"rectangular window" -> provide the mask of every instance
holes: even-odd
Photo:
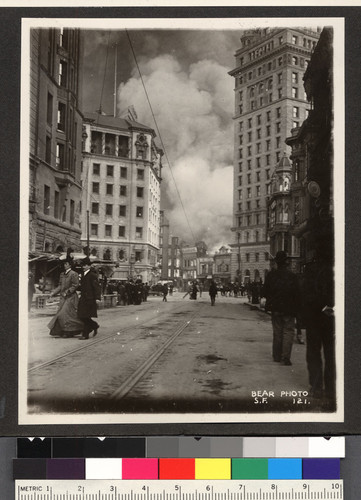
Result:
[[[292,44],[297,45],[298,41],[298,37],[294,35],[292,37]]]
[[[293,128],[298,128],[299,126],[299,122],[295,121],[293,121],[292,129]]]
[[[243,143],[243,135],[240,135],[239,138],[239,145],[242,145]]]
[[[294,114],[292,114],[293,118],[299,118],[299,107],[294,106],[292,109],[292,113]]]
[[[141,218],[143,217],[143,207],[136,207],[136,217]]]
[[[277,76],[278,83],[279,85],[282,84],[282,80],[283,76],[282,73],[279,73]]]
[[[91,213],[97,215],[99,214],[99,203],[95,202],[92,202],[92,208]]]
[[[239,132],[243,132],[243,122],[239,122]]]
[[[58,104],[57,123],[57,129],[60,131],[65,131],[66,113],[66,106],[64,103],[60,102]]]
[[[124,237],[125,235],[125,226],[119,226],[118,236],[120,237]]]
[[[141,227],[136,227],[136,231],[135,236],[137,239],[141,239],[143,236],[143,228]]]
[[[239,172],[242,172],[242,162],[239,162],[238,166],[239,164]]]
[[[255,253],[255,261],[258,262],[259,262],[259,253]]]
[[[140,262],[142,259],[142,252],[140,251],[135,251],[135,260],[136,262]]]
[[[270,164],[270,155],[268,155],[270,154],[266,155],[266,165],[269,166]]]
[[[112,195],[113,193],[113,184],[106,184],[106,194],[108,195]]]
[[[292,59],[292,64],[294,65],[298,65],[298,58],[295,56],[293,56]]]
[[[100,175],[100,164],[96,163],[93,163],[93,175]]]
[[[281,131],[281,124],[280,122],[276,122],[276,133],[280,133]]]
[[[64,144],[58,143],[56,147],[56,167],[60,170],[64,170],[65,165],[64,162],[64,153],[65,151]]]
[[[241,186],[242,186],[242,176],[239,176],[239,178],[238,185]]]
[[[57,191],[55,191],[54,196],[54,216],[57,220],[59,217],[59,213],[60,193]]]
[[[257,153],[258,155],[261,151],[261,143],[257,143],[256,146]]]
[[[250,254],[248,253],[247,252],[245,256],[246,258],[246,262],[249,262],[250,260]]]
[[[266,143],[266,150],[269,151],[270,149],[270,140],[267,140]]]
[[[46,185],[44,185],[44,198],[43,213],[47,215],[51,214],[50,213],[50,187]]]
[[[113,214],[113,205],[111,204],[106,204],[106,215],[108,216],[112,216]]]
[[[142,187],[137,187],[137,197],[142,198],[143,198],[144,194],[144,188]]]
[[[282,56],[278,58],[278,66],[282,66],[283,62],[283,60]]]
[[[112,177],[114,176],[114,166],[112,165],[107,165],[107,176]]]
[[[252,132],[248,132],[248,142],[251,142],[252,140]]]
[[[247,160],[247,164],[248,170],[252,170],[251,169],[252,164],[251,166],[251,160]]]
[[[137,180],[144,180],[144,170],[142,169],[137,169]]]
[[[46,139],[45,157],[45,159],[46,163],[51,164],[51,139],[47,134]]]
[[[125,217],[126,215],[126,205],[119,205],[119,216],[121,217]]]
[[[276,109],[276,117],[279,118],[281,117],[281,108],[279,107],[277,108]]]
[[[61,60],[60,59],[59,66],[59,78],[58,82],[60,86],[66,87],[67,83],[67,64],[65,61]]]
[[[252,126],[252,118],[249,118],[248,121],[248,128],[251,128]]]
[[[127,168],[125,167],[121,167],[120,172],[120,177],[123,178],[127,178]]]
[[[250,184],[251,182],[251,174],[247,174],[247,183]]]
[[[125,185],[120,185],[120,196],[126,196],[127,194],[127,186]]]
[[[70,200],[70,224],[73,225],[74,225],[75,215],[75,204],[74,200]]]
[[[256,174],[256,178],[257,182],[260,182],[260,172],[257,172]]]
[[[270,121],[271,116],[271,112],[269,111],[268,110],[266,115],[267,117],[267,121]]]
[[[239,158],[242,159],[243,157],[243,150],[241,149],[239,149]]]
[[[279,137],[280,136],[276,137],[276,148],[280,148],[280,142],[281,138]]]
[[[282,89],[278,89],[278,98],[281,99],[282,97]]]
[[[112,235],[112,226],[110,225],[105,225],[105,236],[107,237],[111,237]]]
[[[98,224],[91,224],[91,235],[94,236],[98,236]]]
[[[258,157],[257,156],[256,161],[257,168],[260,168],[261,166],[261,159],[262,158]]]
[[[251,156],[251,146],[248,146],[247,149],[248,156]]]
[[[257,125],[261,125],[261,115],[257,115]]]
[[[99,182],[93,182],[92,185],[92,192],[96,194],[99,194]]]
[[[292,97],[294,98],[298,98],[298,88],[294,87],[292,87]]]
[[[266,130],[266,136],[270,136],[271,132],[271,126],[269,125],[267,125]]]
[[[292,82],[293,84],[297,84],[298,82],[298,73],[296,72],[292,72]]]
[[[52,125],[53,109],[53,97],[51,93],[48,93],[47,98],[47,121],[48,125]]]
[[[260,195],[260,186],[258,186],[260,185],[256,186],[256,196],[259,197]]]
[[[251,198],[251,188],[247,188],[247,197],[250,198]]]

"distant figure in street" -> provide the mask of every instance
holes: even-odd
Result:
[[[30,312],[32,303],[33,296],[36,290],[35,289],[35,281],[33,273],[30,271],[29,270],[28,277],[28,312]]]
[[[198,290],[197,284],[195,281],[192,285],[190,295],[190,299],[193,300],[197,300],[197,296]]]
[[[276,253],[275,261],[278,268],[272,270],[267,274],[262,294],[266,299],[265,309],[271,311],[272,316],[273,336],[273,361],[280,362],[285,365],[292,365],[291,359],[291,354],[295,331],[295,321],[300,305],[300,293],[298,280],[296,275],[287,269],[287,254],[283,250]]]
[[[87,257],[82,261],[83,271],[83,275],[81,281],[81,295],[78,306],[78,316],[84,322],[83,335],[79,338],[82,340],[88,339],[90,332],[94,332],[93,336],[97,335],[99,326],[98,323],[92,320],[93,317],[97,317],[97,304],[101,299],[101,289],[96,272],[91,269],[91,260]]]
[[[211,301],[211,305],[214,306],[215,304],[215,298],[217,295],[217,287],[216,283],[212,280],[210,284],[209,291],[209,293]]]
[[[163,296],[163,297],[162,301],[167,302],[168,288],[168,286],[166,282],[163,286],[162,290]]]
[[[64,262],[64,272],[60,274],[59,285],[50,293],[50,298],[60,293],[60,299],[58,309],[55,315],[49,323],[48,326],[51,336],[70,337],[81,333],[83,329],[84,325],[77,315],[78,302],[79,300],[76,291],[79,285],[79,276],[77,272],[72,269],[72,260],[69,256]]]
[[[169,291],[171,297],[173,295],[174,285],[172,282],[169,286]]]
[[[202,297],[203,287],[203,286],[200,282],[199,287],[199,291],[200,297]]]

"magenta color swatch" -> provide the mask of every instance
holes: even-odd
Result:
[[[122,461],[122,476],[123,480],[147,480],[158,479],[158,459],[154,458],[124,458]]]

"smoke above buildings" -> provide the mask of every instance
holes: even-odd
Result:
[[[126,37],[122,34],[122,44],[127,43],[128,54],[123,60],[123,76],[117,90],[118,114],[133,104],[138,116],[138,121],[155,129],[157,144],[166,150],[163,159],[162,206],[170,223],[171,234],[190,244],[203,239],[212,251],[231,241],[233,177],[233,123],[232,118],[234,107],[233,79],[227,74],[233,64],[233,54],[238,45],[239,32],[165,31],[154,32],[150,31],[129,33],[152,109],[149,103]],[[93,52],[88,44],[87,52],[90,57]],[[125,65],[130,67],[127,75],[124,69]],[[152,110],[159,130],[159,135],[152,114]],[[104,42],[106,37],[102,35],[98,40]]]

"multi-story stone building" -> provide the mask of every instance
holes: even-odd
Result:
[[[274,169],[286,148],[285,141],[292,129],[299,126],[307,116],[310,106],[307,101],[302,82],[310,57],[319,37],[318,31],[300,28],[276,28],[245,31],[241,38],[241,48],[235,53],[236,67],[229,74],[235,78],[234,177],[233,232],[231,272],[232,280],[244,281],[247,273],[247,280],[263,279],[269,267],[270,244],[267,223],[267,204],[270,193],[270,182]]]
[[[81,194],[80,174],[81,164],[82,117],[80,112],[81,102],[81,83],[82,39],[79,29],[31,29],[30,34],[30,173],[29,220],[29,249],[33,256],[43,252],[64,252],[71,248],[75,251],[81,249],[81,233],[79,217]]]
[[[215,280],[219,283],[224,284],[229,284],[231,281],[231,264],[232,252],[230,246],[222,246],[214,255],[214,272],[213,276]]]
[[[183,245],[182,248],[182,271],[183,285],[186,290],[189,285],[193,282],[197,280],[197,246],[191,246]]]
[[[309,100],[312,104],[312,109],[308,118],[299,128],[292,130],[292,135],[287,138],[287,143],[292,149],[292,176],[291,193],[292,207],[291,230],[292,238],[296,237],[298,244],[297,252],[293,251],[292,256],[296,263],[296,271],[302,273],[305,267],[316,259],[317,266],[322,267],[322,259],[334,257],[335,242],[334,237],[334,193],[333,181],[334,169],[333,118],[333,33],[332,28],[324,28],[304,77],[304,85]]]
[[[81,224],[83,245],[88,246],[91,254],[98,256],[101,261],[117,266],[117,278],[139,277],[145,282],[152,282],[152,273],[157,265],[160,240],[160,203],[161,161],[162,152],[154,143],[155,133],[152,129],[133,120],[131,116],[127,118],[120,118],[99,113],[84,113],[82,183],[83,190]]]

